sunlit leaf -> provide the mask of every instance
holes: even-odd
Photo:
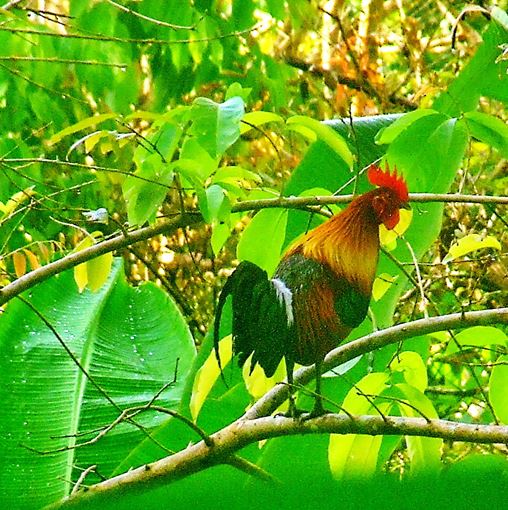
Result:
[[[13,213],[19,206],[28,200],[37,193],[34,190],[35,186],[30,186],[21,191],[17,192],[4,204],[0,203],[0,212],[4,218]]]
[[[393,276],[386,273],[383,273],[376,277],[373,286],[372,293],[372,297],[376,302],[383,297],[386,292],[397,279],[399,275]]]
[[[309,117],[298,115],[288,118],[287,121],[288,128],[294,125],[298,125],[310,130],[315,133],[318,138],[326,143],[336,154],[340,156],[350,169],[353,164],[353,156],[345,140],[335,131],[329,126]]]
[[[355,434],[347,434],[343,435],[331,434],[329,443],[328,454],[330,469],[334,477],[339,479],[349,474],[358,474],[355,463],[363,465],[367,470],[367,475],[372,473],[377,463],[377,456],[381,444],[380,440],[373,440],[373,438],[364,438]],[[388,373],[373,373],[365,376],[348,393],[341,407],[350,414],[355,415],[378,413],[372,406],[373,399],[385,389],[389,377]],[[387,412],[391,404],[381,402],[377,409],[382,409]]]
[[[231,228],[227,222],[219,222],[216,220],[212,222],[212,227],[211,244],[213,252],[217,255],[220,251],[229,237],[231,233]]]
[[[397,224],[394,229],[388,230],[382,223],[380,226],[380,241],[384,248],[390,251],[394,250],[397,245],[397,238],[403,235],[409,227],[412,221],[413,215],[413,210],[401,209],[399,212],[400,218]]]
[[[110,252],[91,259],[74,267],[74,278],[80,293],[87,287],[93,292],[97,292],[106,282],[110,273],[113,261],[113,254]],[[73,251],[78,252],[91,246],[103,235],[99,230],[90,234],[84,238],[78,243]]]
[[[74,279],[78,287],[79,292],[82,293],[86,287],[88,283],[88,274],[87,261],[74,267],[73,271],[74,275]],[[93,234],[85,237],[78,243],[74,249],[75,252],[78,252],[87,248],[93,245],[95,241]]]
[[[113,261],[113,253],[111,252],[93,258],[86,262],[88,282],[88,288],[93,292],[97,292],[106,282],[110,273]]]
[[[265,270],[271,275],[275,269],[280,259],[284,240],[288,214],[287,210],[265,209],[256,214],[244,231],[241,236],[237,248],[237,257],[241,260],[249,260]],[[259,241],[263,238],[263,242]]]
[[[211,180],[212,183],[226,183],[224,182],[232,183],[252,181],[259,183],[262,182],[261,177],[256,173],[241,167],[237,166],[226,166],[218,169],[213,176]]]
[[[86,118],[56,133],[49,139],[48,144],[53,145],[57,143],[65,137],[69,135],[82,130],[99,124],[106,121],[117,117],[117,113],[107,113]]]
[[[424,362],[418,353],[410,351],[405,351],[400,353],[394,358],[389,367],[392,371],[401,372],[403,373],[405,381],[410,385],[416,388],[422,392],[426,389],[428,384],[427,369]]]
[[[254,112],[249,112],[244,115],[240,128],[241,133],[242,135],[250,131],[256,127],[272,122],[283,122],[284,120],[281,116],[272,112],[262,111],[252,111]]]
[[[494,236],[482,236],[479,234],[469,234],[460,239],[452,245],[448,254],[443,258],[443,263],[447,263],[455,259],[463,256],[477,250],[485,248],[493,248],[498,250],[502,249],[500,243]]]
[[[410,461],[411,475],[441,470],[441,450],[443,446],[443,440],[440,438],[436,438],[412,436],[405,436]],[[422,417],[422,415],[428,419],[437,419],[438,415],[431,401],[418,389],[408,384],[401,383],[394,386],[385,394],[392,394],[397,397],[401,396],[410,405],[405,405],[401,402],[398,406],[400,411],[403,416],[412,417]]]
[[[266,377],[263,368],[258,364],[255,365],[251,373],[251,361],[252,355],[250,356],[242,367],[242,374],[248,391],[255,401],[257,400],[278,383],[284,380],[286,376],[286,367],[284,357],[281,361],[272,377]]]
[[[375,138],[376,143],[380,145],[391,143],[400,133],[406,129],[417,120],[426,116],[440,114],[436,111],[431,109],[418,109],[405,114],[396,120],[390,125],[381,129],[378,133]]]
[[[503,355],[498,358],[495,365],[492,370],[489,381],[489,399],[494,409],[497,418],[504,424],[508,424],[508,401],[507,397],[508,379],[508,355]]]
[[[467,348],[472,346],[479,347],[494,345],[508,346],[508,337],[501,329],[493,326],[476,326],[464,329],[455,334],[454,333],[453,341],[449,341],[446,351],[446,354],[452,354],[462,348]]]
[[[193,420],[196,420],[202,407],[204,402],[220,375],[220,370],[215,351],[212,351],[197,373],[194,381],[190,405],[190,409]],[[230,334],[219,342],[219,355],[223,369],[230,361],[232,357],[232,338]]]

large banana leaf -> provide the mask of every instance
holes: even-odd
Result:
[[[146,436],[148,432],[168,420],[167,416],[149,412],[135,418],[145,427],[146,433],[131,424],[123,423],[95,444],[44,455],[35,451],[50,451],[74,446],[77,433],[89,431],[111,423],[120,412],[85,376],[60,343],[51,326],[98,386],[122,409],[146,404],[163,385],[173,380],[177,363],[176,381],[162,393],[156,404],[175,409],[180,402],[187,374],[195,354],[193,341],[183,318],[173,301],[152,283],[133,288],[125,282],[121,263],[116,262],[107,282],[98,293],[85,292],[79,295],[71,272],[64,273],[38,286],[19,300],[10,303],[0,319],[0,439],[0,495],[5,508],[36,508],[67,495],[80,470],[95,464],[101,476],[109,476]],[[77,438],[79,442],[92,438],[95,434]],[[167,452],[158,447],[158,457]]]

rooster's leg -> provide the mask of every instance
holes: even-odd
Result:
[[[309,418],[317,417],[322,415],[326,413],[325,409],[324,409],[322,401],[321,386],[321,368],[322,360],[320,360],[315,362],[316,378],[315,401],[314,406],[309,416]]]
[[[285,361],[286,362],[287,382],[288,383],[289,397],[288,399],[289,403],[288,416],[296,419],[300,414],[296,408],[295,397],[295,391],[293,376],[294,365],[294,361],[290,360],[287,357]]]

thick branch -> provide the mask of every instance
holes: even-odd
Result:
[[[141,228],[132,232],[119,235],[96,244],[86,249],[76,252],[71,253],[62,258],[28,273],[9,284],[0,290],[0,306],[21,293],[54,275],[64,271],[106,253],[121,249],[136,243],[150,238],[160,234],[171,232],[179,228],[194,224],[201,220],[201,216],[197,214],[180,215],[170,220],[161,221],[152,226]]]
[[[360,416],[352,418],[345,415],[330,414],[314,419],[305,421],[282,417],[265,417],[250,421],[240,420],[211,436],[213,444],[210,448],[202,442],[191,446],[176,454],[127,472],[93,486],[85,492],[80,492],[50,508],[71,508],[84,503],[99,503],[102,495],[113,498],[139,491],[146,491],[178,480],[197,472],[219,464],[226,463],[236,452],[249,444],[269,438],[292,435],[332,433],[338,434],[401,435],[436,437],[457,441],[473,441],[479,443],[508,443],[508,426],[478,425],[453,422],[442,420],[426,420],[422,418],[383,417],[377,416]]]
[[[323,372],[330,370],[365,353],[374,351],[389,344],[396,343],[412,337],[424,335],[438,331],[457,329],[479,325],[502,323],[508,324],[508,307],[488,310],[459,313],[423,319],[401,324],[382,330],[373,333],[345,344],[333,350],[327,355],[323,364]],[[266,394],[243,416],[247,419],[253,419],[268,415],[275,411],[288,397],[288,389],[286,385],[279,385]],[[306,384],[315,377],[315,370],[312,366],[302,368],[295,373],[294,380],[296,384]]]
[[[91,247],[76,253],[72,253],[58,260],[30,272],[0,289],[0,306],[16,296],[50,277],[103,254],[117,250],[163,233],[171,232],[179,228],[196,224],[203,220],[199,213],[195,212],[177,216],[173,219],[162,221],[152,226],[139,229],[125,235],[121,234],[113,238],[98,243]],[[342,195],[338,196],[290,197],[244,201],[232,206],[232,212],[242,212],[259,210],[267,208],[281,208],[306,209],[315,206],[344,203],[348,203],[353,199],[353,195]],[[409,195],[410,201],[415,202],[452,202],[475,203],[508,204],[508,197],[452,194],[437,194],[415,193]]]
[[[479,443],[508,443],[508,426],[466,424],[441,420],[428,420],[424,418],[411,418],[371,416],[352,417],[344,415],[331,414],[305,421],[288,418],[266,416],[277,408],[287,396],[287,386],[281,385],[270,391],[261,399],[242,417],[227,427],[210,436],[208,446],[202,441],[166,458],[138,468],[100,483],[52,507],[57,508],[70,508],[84,500],[98,502],[102,494],[110,498],[141,490],[145,491],[175,481],[212,466],[230,462],[232,456],[247,445],[265,439],[288,435],[321,433],[381,435],[401,435],[435,437],[457,441],[467,441]],[[328,370],[361,354],[410,337],[453,328],[494,323],[508,323],[508,307],[425,319],[388,328],[351,342],[330,352],[324,363],[324,370]],[[295,375],[295,381],[304,384],[314,376],[314,368],[300,369]]]

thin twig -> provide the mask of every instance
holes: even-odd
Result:
[[[86,477],[97,468],[96,464],[89,466],[85,469],[83,471],[74,485],[70,494],[72,496],[76,494],[81,487]]]
[[[4,26],[0,26],[0,31],[4,31],[14,33],[28,34],[53,37],[103,41],[104,42],[111,42],[129,44],[156,45],[172,45],[198,43],[237,37],[262,29],[261,23],[247,29],[219,35],[196,39],[188,39],[170,40],[147,38],[148,39],[125,38],[95,34],[84,34],[68,33],[64,34],[57,32],[47,32],[39,30]],[[266,30],[271,27],[263,27]]]
[[[73,64],[84,65],[103,66],[119,68],[126,69],[128,64],[120,63],[106,62],[91,60],[67,59],[60,58],[56,57],[42,57],[20,56],[9,56],[7,57],[0,57],[0,61],[17,62],[40,62],[62,64]]]
[[[159,26],[167,27],[176,30],[195,30],[197,23],[192,26],[182,26],[169,23],[144,15],[120,4],[119,4],[113,0],[106,0],[108,3],[118,9],[131,15]]]

